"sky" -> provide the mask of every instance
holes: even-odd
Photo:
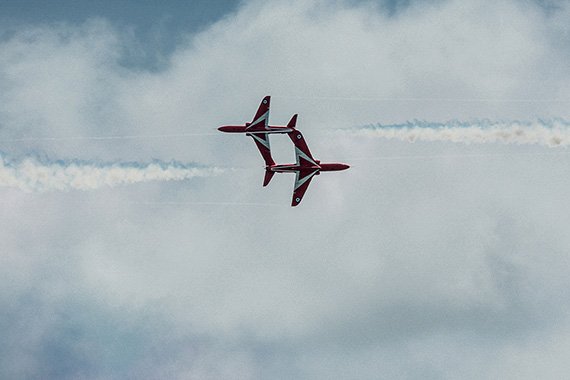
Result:
[[[144,3],[7,1],[0,6],[0,295],[0,378],[85,379],[388,379],[560,379],[570,374],[570,236],[570,176],[570,69],[570,9],[565,1],[532,0],[454,1],[242,0]],[[263,161],[249,137],[219,133],[217,126],[250,122],[263,96],[271,95],[270,124],[284,126],[293,114],[299,114],[297,124],[317,160],[350,164],[350,170],[316,176],[299,207],[290,208],[294,176],[281,173],[263,188]],[[294,151],[286,135],[271,136],[273,156],[278,163],[294,162]]]

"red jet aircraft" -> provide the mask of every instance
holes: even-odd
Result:
[[[252,122],[244,125],[234,125],[222,126],[217,129],[223,132],[234,133],[246,133],[247,136],[251,136],[256,144],[266,162],[268,161],[267,152],[270,152],[269,134],[276,133],[289,133],[295,129],[295,117],[293,117],[287,126],[269,126],[268,124],[270,104],[270,96],[266,96],[262,101],[256,113]]]
[[[225,126],[217,128],[222,132],[245,133],[253,138],[266,164],[266,171],[263,186],[267,186],[275,173],[295,172],[296,176],[291,207],[297,206],[301,201],[309,185],[311,180],[315,175],[319,175],[321,171],[338,171],[348,169],[349,165],[338,163],[323,163],[313,158],[301,132],[295,128],[298,114],[294,115],[286,127],[278,127],[268,126],[269,102],[271,97],[267,96],[263,100],[258,110],[252,123],[248,123],[244,126]],[[269,133],[287,133],[295,146],[296,164],[276,165],[272,157],[269,142]]]
[[[297,206],[301,201],[309,185],[311,180],[315,175],[319,175],[321,171],[338,171],[348,169],[349,165],[338,163],[322,163],[318,160],[314,159],[311,154],[303,136],[300,131],[296,130],[288,133],[295,146],[296,164],[277,165],[272,161],[266,161],[266,171],[263,186],[267,186],[273,176],[277,172],[284,173],[293,171],[296,175],[291,206]],[[294,115],[294,120],[298,115]]]

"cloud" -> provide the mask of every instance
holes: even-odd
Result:
[[[238,11],[201,32],[187,36],[160,71],[126,68],[118,64],[127,39],[107,21],[96,20],[77,26],[28,27],[3,38],[0,49],[0,119],[4,172],[34,194],[1,186],[4,216],[0,221],[3,242],[0,301],[12,321],[23,321],[16,332],[2,328],[3,355],[1,363],[10,363],[10,377],[30,378],[39,367],[53,369],[53,378],[132,376],[148,373],[176,378],[206,377],[281,378],[368,378],[383,373],[396,378],[492,377],[485,372],[508,373],[522,360],[537,357],[545,369],[550,359],[535,352],[551,346],[553,357],[562,357],[568,341],[556,331],[567,331],[568,321],[568,163],[559,156],[524,154],[548,151],[549,138],[528,132],[562,133],[570,117],[566,104],[545,99],[568,99],[567,48],[568,11],[564,6],[549,13],[532,2],[484,1],[415,2],[391,15],[367,3],[250,1],[243,3]],[[181,136],[186,133],[211,133],[219,125],[249,121],[263,96],[272,95],[271,123],[282,124],[295,112],[315,158],[340,161],[355,156],[427,157],[431,159],[346,161],[352,167],[343,173],[324,173],[312,182],[301,208],[289,209],[293,177],[277,175],[268,189],[261,186],[263,164],[250,139],[243,136]],[[373,139],[322,132],[380,122],[375,134],[405,130],[391,127],[416,119],[428,120],[434,139],[407,143],[412,124],[401,139]],[[467,134],[486,120],[521,120],[520,125],[490,123],[488,130],[507,129],[496,141],[516,139],[519,127],[527,140],[544,144],[456,144],[435,133],[450,120],[461,120],[452,129],[463,142],[481,135]],[[105,186],[152,174],[162,178],[176,172],[192,176],[194,168],[167,164],[171,162],[198,162],[207,167],[241,166],[243,170],[196,181],[153,181],[134,186]],[[285,136],[271,136],[278,162],[292,159],[293,151]],[[99,186],[98,191],[37,191],[57,186],[69,189],[74,180]],[[163,136],[154,138],[82,140],[88,136]],[[53,352],[79,352],[73,360],[56,362]],[[31,152],[62,161],[29,159]],[[454,99],[496,99],[484,102],[458,102]],[[44,174],[61,182],[35,181]],[[504,99],[540,99],[535,102],[508,102]],[[89,178],[74,175],[88,172],[101,173]],[[34,318],[33,310],[52,317]],[[156,347],[159,357],[143,347]],[[524,120],[555,120],[551,124]]]

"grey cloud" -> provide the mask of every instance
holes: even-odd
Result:
[[[108,379],[129,378],[149,379],[168,375],[178,378],[250,378],[257,373],[257,365],[251,344],[244,346],[234,343],[232,338],[225,339],[219,336],[176,334],[177,327],[163,317],[160,304],[146,306],[138,308],[111,307],[86,293],[80,294],[62,294],[46,296],[45,285],[54,285],[42,278],[44,284],[18,295],[18,303],[2,310],[2,369],[0,373],[3,377],[17,379],[36,377],[48,379],[104,378]]]
[[[538,7],[506,1],[484,2],[413,3],[396,17],[387,18],[362,5],[260,2],[244,3],[238,13],[192,37],[176,49],[165,69],[154,72],[126,69],[117,62],[122,36],[110,23],[92,22],[68,30],[47,28],[24,31],[1,45],[1,129],[3,139],[129,135],[153,136],[211,132],[219,125],[249,121],[262,95],[273,95],[272,123],[281,124],[295,112],[315,157],[348,162],[351,170],[316,177],[300,208],[288,208],[293,177],[281,175],[267,188],[261,187],[263,164],[251,141],[244,136],[195,136],[117,141],[31,140],[7,143],[2,150],[15,159],[34,152],[63,160],[150,162],[155,159],[242,168],[222,175],[183,182],[143,183],[88,192],[29,194],[3,187],[1,295],[3,322],[2,368],[8,375],[50,373],[55,377],[116,378],[167,377],[176,378],[419,378],[494,377],[519,367],[521,359],[536,358],[543,369],[568,348],[567,319],[567,287],[568,167],[564,155],[543,154],[551,149],[535,145],[465,144],[437,141],[409,142],[323,133],[334,128],[379,123],[390,125],[412,120],[531,120],[555,117],[568,118],[567,106],[558,103],[444,102],[433,99],[566,97],[566,62],[550,41],[555,33]],[[277,136],[271,142],[280,161],[293,158],[289,142]],[[535,355],[546,345],[551,354]]]

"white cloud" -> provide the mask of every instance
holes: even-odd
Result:
[[[246,2],[238,12],[188,40],[172,55],[170,65],[160,73],[126,69],[117,64],[125,38],[108,23],[97,21],[80,26],[31,28],[4,40],[0,49],[0,124],[5,154],[16,159],[33,153],[70,162],[149,162],[152,158],[244,169],[193,181],[148,183],[82,192],[27,194],[11,188],[1,188],[5,217],[0,221],[3,243],[0,301],[12,320],[19,320],[17,331],[0,336],[14,351],[1,350],[0,364],[10,363],[10,377],[25,377],[36,362],[65,376],[101,377],[149,372],[183,379],[214,374],[221,378],[238,369],[242,378],[328,378],[340,373],[346,378],[374,377],[380,372],[403,378],[485,377],[489,373],[507,374],[523,358],[536,358],[545,369],[554,357],[563,357],[567,344],[552,333],[560,327],[567,331],[568,209],[569,166],[563,156],[526,154],[550,152],[547,147],[503,144],[466,145],[436,138],[411,144],[401,141],[322,133],[331,129],[377,123],[388,125],[419,119],[435,123],[450,120],[503,120],[570,119],[566,103],[543,100],[569,98],[563,31],[567,29],[568,13],[564,7],[549,14],[534,4],[506,1],[414,3],[391,18],[365,4],[350,7],[338,2]],[[273,95],[271,122],[282,125],[295,112],[315,157],[351,163],[348,172],[326,173],[314,179],[301,207],[289,208],[293,176],[276,176],[269,188],[261,188],[262,162],[251,141],[243,136],[188,136],[106,140],[72,138],[86,136],[158,136],[213,132],[218,125],[249,121],[263,95]],[[40,350],[15,362],[13,353],[40,346],[60,348],[62,352],[78,352],[76,365],[90,371],[73,373],[77,367],[56,364],[54,357]],[[272,142],[279,160],[293,159],[289,142],[277,135]],[[44,305],[38,318],[20,318],[37,304]],[[97,331],[115,331],[116,340],[97,340]],[[73,302],[84,299],[102,314]],[[444,99],[496,99],[491,101],[459,102]],[[62,304],[72,320],[54,312]],[[535,354],[553,342],[550,354]],[[33,162],[53,174],[56,167]],[[537,102],[502,101],[515,99],[541,99]],[[104,352],[129,353],[109,357]],[[143,340],[129,343],[134,335]]]

